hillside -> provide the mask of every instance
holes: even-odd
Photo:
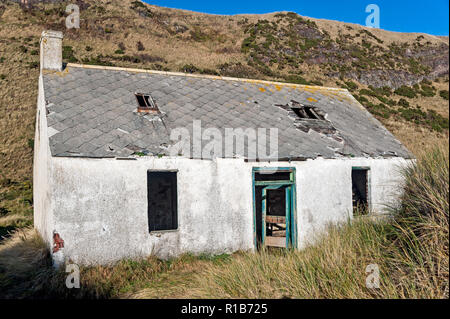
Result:
[[[285,12],[257,15],[218,16],[146,5],[139,1],[113,0],[77,1],[81,9],[81,29],[65,30],[65,6],[70,2],[38,4],[25,8],[14,2],[2,0],[0,4],[0,169],[0,236],[9,230],[31,223],[32,205],[31,187],[32,155],[39,60],[39,38],[43,29],[61,30],[65,33],[63,57],[64,61],[88,64],[109,65],[263,79],[348,88],[359,101],[413,151],[443,140],[448,141],[448,100],[449,38],[422,34],[406,34],[366,28],[358,25],[303,17],[293,13]]]

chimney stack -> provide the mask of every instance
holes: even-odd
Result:
[[[53,31],[50,30],[42,32],[40,42],[40,66],[41,70],[48,70],[61,71],[63,66],[62,63],[62,45],[63,33],[59,31]]]

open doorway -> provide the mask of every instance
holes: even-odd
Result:
[[[273,170],[272,171],[255,168],[253,173],[254,187],[255,240],[257,247],[267,246],[272,247],[279,247],[283,248],[296,246],[295,207],[294,203],[295,193],[295,170],[290,168]]]
[[[352,196],[353,216],[357,216],[366,215],[369,211],[369,168],[353,167],[352,170]]]

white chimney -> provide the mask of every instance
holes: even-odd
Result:
[[[63,66],[62,63],[62,45],[63,33],[59,31],[53,31],[49,30],[42,32],[40,42],[40,67],[42,71],[43,69],[50,70],[61,71]]]

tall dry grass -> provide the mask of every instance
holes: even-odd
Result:
[[[449,157],[447,148],[436,148],[422,155],[416,164],[404,168],[405,192],[401,199],[401,206],[395,210],[395,220],[375,222],[360,218],[351,224],[332,227],[327,234],[318,240],[317,244],[302,251],[262,251],[257,254],[248,253],[236,256],[227,264],[208,268],[198,279],[203,295],[218,298],[391,298],[448,298],[449,272],[449,206],[448,202],[449,182]],[[370,289],[366,287],[366,267],[370,264],[377,264],[380,271],[380,289]]]
[[[419,160],[416,165],[412,165],[404,169],[405,187],[404,193],[401,199],[401,207],[397,212],[397,217],[395,225],[396,236],[393,240],[393,245],[400,251],[403,258],[399,260],[393,259],[391,265],[398,271],[400,276],[406,276],[415,284],[414,288],[419,292],[434,297],[449,297],[449,155],[448,144],[439,148],[435,148],[421,154]]]

